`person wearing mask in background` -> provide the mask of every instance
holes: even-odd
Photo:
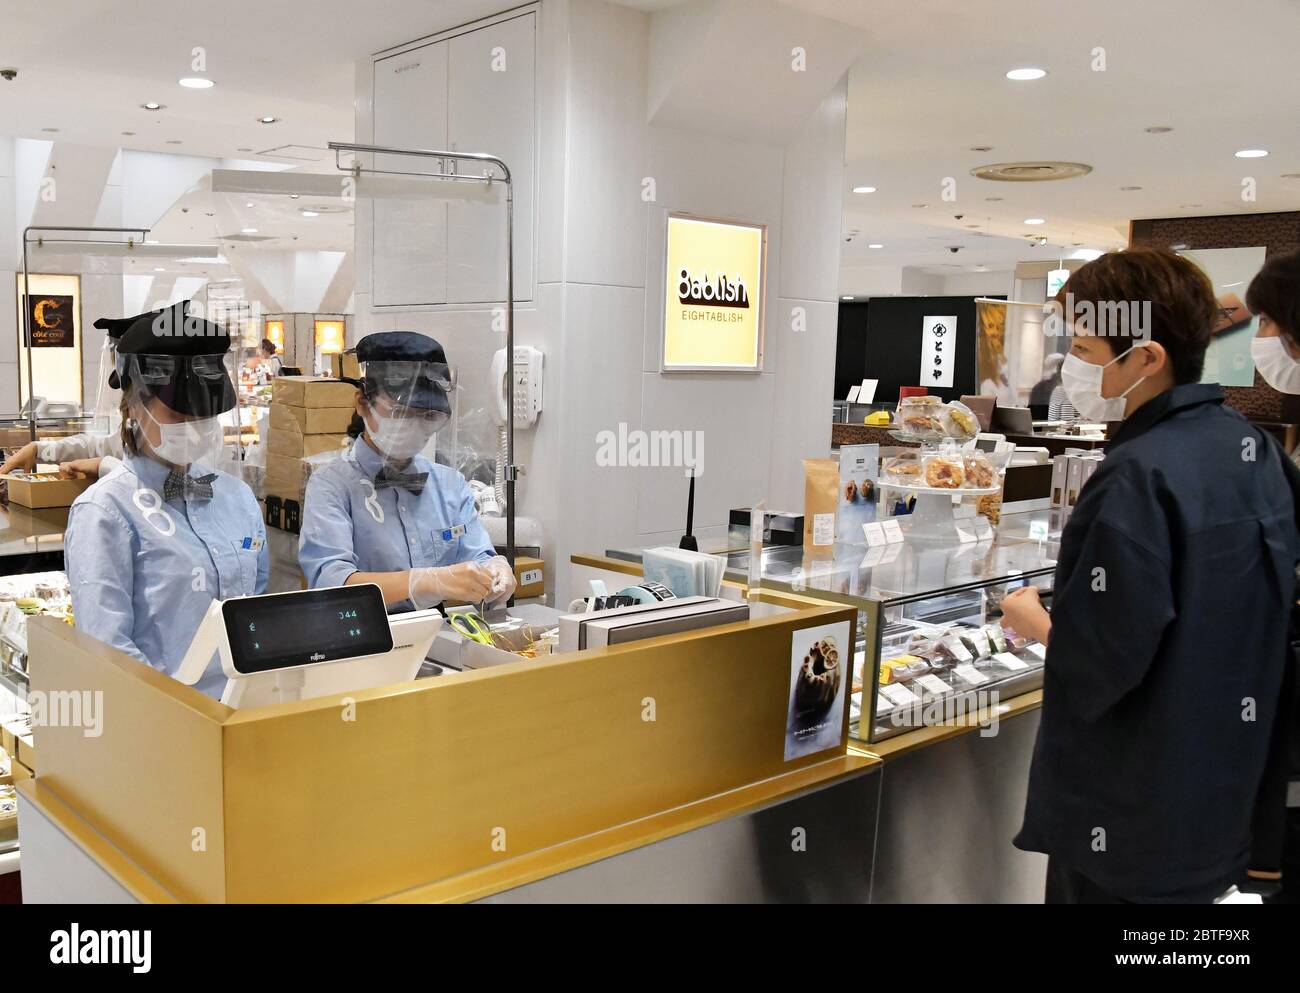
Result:
[[[1028,403],[1036,418],[1042,419],[1048,408],[1054,391],[1061,383],[1060,370],[1065,356],[1061,353],[1054,352],[1047,355],[1043,361],[1043,378],[1031,388]]]
[[[1294,658],[1288,672],[1292,682],[1283,690],[1284,712],[1291,720],[1280,729],[1275,744],[1275,761],[1261,793],[1261,808],[1251,875],[1257,879],[1281,881],[1280,891],[1269,898],[1270,902],[1300,903],[1300,799],[1287,806],[1290,793],[1300,789],[1293,781],[1300,780],[1300,683]],[[1300,396],[1300,251],[1271,257],[1253,279],[1246,294],[1246,306],[1258,319],[1257,335],[1252,341],[1252,359],[1263,380],[1279,392]],[[1292,451],[1291,460],[1300,465],[1300,446]],[[1293,641],[1300,640],[1300,625],[1295,625]]]
[[[455,469],[430,461],[421,454],[436,432],[450,420],[452,378],[442,346],[432,338],[415,332],[395,331],[367,335],[354,350],[361,369],[350,447],[337,459],[311,474],[304,497],[299,552],[301,568],[311,588],[367,583],[378,584],[390,609],[427,609],[450,599],[473,604],[506,601],[517,585],[508,561],[496,553],[477,513],[470,485]]]
[[[1210,282],[1190,261],[1162,249],[1132,249],[1103,256],[1075,272],[1062,292],[1104,314],[1121,305],[1134,320],[1107,328],[1074,323],[1070,351],[1062,369],[1064,388],[1083,417],[1099,422],[1121,421],[1096,472],[1083,488],[1061,537],[1050,616],[1033,588],[1014,591],[1003,600],[1003,625],[1048,645],[1041,721],[1032,759],[1025,816],[1016,847],[1048,854],[1046,902],[1209,902],[1240,878],[1251,860],[1253,816],[1270,757],[1288,657],[1288,627],[1300,541],[1296,512],[1300,475],[1271,437],[1225,406],[1221,387],[1199,381],[1218,310]]]
[[[224,360],[231,341],[223,328],[187,314],[185,302],[158,313],[140,316],[122,334],[110,387],[121,389],[123,463],[76,499],[70,510],[65,536],[65,558],[77,628],[171,676],[176,672],[211,601],[264,592],[270,569],[261,509],[249,486],[219,467],[239,464],[226,455],[220,415],[236,407],[236,393]],[[211,665],[197,688],[218,698],[226,680],[219,667]]]
[[[120,430],[95,434],[77,434],[61,438],[43,439],[28,443],[13,453],[0,467],[0,476],[13,472],[33,472],[38,464],[55,464],[63,478],[94,477],[106,475],[121,462],[123,453]],[[123,319],[101,318],[96,320],[93,326],[106,332],[105,349],[106,363],[100,374],[106,377],[112,369],[116,354],[116,345],[128,326],[145,317],[153,318],[162,313],[162,309]],[[0,478],[0,502],[7,502],[7,484]]]

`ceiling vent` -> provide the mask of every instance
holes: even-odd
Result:
[[[975,177],[988,180],[1012,182],[1030,182],[1053,181],[1076,178],[1086,175],[1092,171],[1092,167],[1088,164],[1056,161],[1030,161],[1022,162],[997,163],[977,167],[971,170],[971,174]]]

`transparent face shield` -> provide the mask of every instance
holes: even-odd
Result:
[[[386,466],[404,470],[416,456],[423,456],[431,461],[436,461],[439,439],[448,437],[453,425],[455,381],[451,368],[443,363],[400,361],[371,361],[363,365],[358,413],[363,422],[367,441],[381,456]]]
[[[121,385],[126,395],[127,426],[138,454],[157,464],[140,477],[142,486],[157,491],[162,499],[209,500],[220,476],[243,478],[243,467],[238,394],[234,386],[234,355],[222,354],[182,356],[153,354],[118,355],[115,381]],[[219,485],[229,486],[229,478]]]

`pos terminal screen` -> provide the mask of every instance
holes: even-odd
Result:
[[[369,583],[350,586],[233,599],[222,603],[223,618],[235,670],[245,675],[337,660],[391,652],[393,644],[387,613],[379,587]]]

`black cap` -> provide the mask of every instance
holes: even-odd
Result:
[[[450,414],[451,408],[445,387],[447,364],[445,352],[440,343],[427,335],[410,331],[375,332],[362,338],[353,351],[359,363],[367,364],[368,370],[360,385],[367,398],[380,391],[393,397],[401,405],[417,409],[437,411]],[[409,379],[400,374],[401,363],[409,366]],[[391,375],[376,374],[380,368]]]
[[[123,378],[130,380],[130,373],[120,377],[118,370],[131,368],[130,356],[162,356],[180,360],[186,360],[198,356],[221,356],[229,351],[231,342],[228,332],[222,327],[201,317],[188,314],[189,300],[168,307],[123,319],[102,318],[94,323],[117,339],[118,367],[109,377],[110,388],[121,388]],[[186,361],[176,361],[174,368],[174,380],[166,386],[151,385],[149,389],[171,408],[181,413],[203,416],[233,408],[237,399],[229,375],[198,374]]]

